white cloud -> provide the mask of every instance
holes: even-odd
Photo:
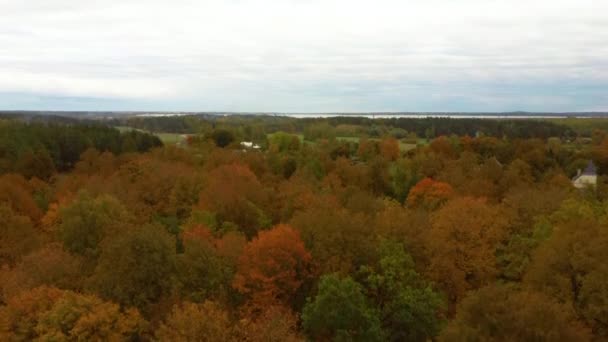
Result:
[[[319,0],[248,1],[132,0],[77,1],[65,0],[0,0],[0,91],[62,96],[111,97],[145,101],[150,99],[171,101],[199,109],[268,110],[301,110],[415,109],[420,97],[430,93],[456,93],[487,108],[501,108],[516,101],[518,94],[462,89],[505,84],[513,87],[562,83],[608,84],[608,2],[593,0],[566,1],[562,0],[458,0],[367,1]],[[536,100],[528,102],[534,108],[563,108],[564,101],[544,92],[534,99],[548,99],[545,107]],[[571,95],[569,103],[574,106],[578,95]]]

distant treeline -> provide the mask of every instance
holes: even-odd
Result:
[[[483,135],[499,137],[520,138],[528,138],[571,137],[576,135],[575,131],[568,126],[546,120],[518,119],[505,120],[499,119],[464,119],[442,118],[389,118],[373,119],[362,117],[342,117],[297,119],[288,117],[260,116],[190,116],[168,117],[145,117],[118,119],[112,120],[111,124],[118,126],[128,126],[153,132],[186,133],[200,133],[206,129],[224,126],[245,129],[254,132],[259,132],[261,126],[266,133],[273,133],[277,131],[284,131],[294,133],[305,133],[307,128],[324,126],[330,131],[338,127],[351,126],[358,126],[356,136],[362,133],[372,137],[379,137],[389,135],[400,138],[411,132],[420,137],[433,138],[444,135],[473,136]],[[339,137],[342,132],[335,132]]]
[[[100,151],[107,151],[117,154],[128,152],[144,152],[154,147],[161,146],[162,142],[155,136],[147,133],[132,131],[121,133],[117,129],[98,124],[94,125],[89,124],[73,125],[32,123],[4,120],[0,120],[0,173],[11,172],[17,172],[30,176],[37,176],[41,178],[47,178],[55,171],[67,171],[79,160],[81,154],[89,148],[94,148]]]
[[[372,119],[361,117],[334,117],[319,119],[304,119],[307,121],[328,122],[331,126],[345,125],[378,126],[385,126],[402,129],[408,132],[413,132],[421,137],[432,138],[444,135],[475,136],[480,134],[498,137],[505,136],[511,138],[532,138],[565,137],[575,135],[574,131],[566,126],[542,120],[522,119],[505,120],[499,119],[476,119],[430,118],[390,118]]]

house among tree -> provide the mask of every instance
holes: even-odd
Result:
[[[586,168],[583,172],[579,169],[577,173],[577,176],[572,179],[573,184],[576,188],[581,189],[591,186],[594,187],[597,185],[597,169],[593,161],[589,161],[589,162]]]

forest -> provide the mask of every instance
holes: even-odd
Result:
[[[608,127],[603,119],[536,120],[311,118],[306,119],[266,116],[233,116],[135,117],[106,120],[23,120],[16,116],[0,120],[0,341],[554,341],[607,341],[608,337]],[[594,164],[597,168],[597,184],[580,188],[573,186],[572,179]],[[178,143],[163,141],[161,133],[178,135]]]

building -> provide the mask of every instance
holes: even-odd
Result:
[[[594,163],[591,160],[584,171],[578,170],[577,176],[572,179],[572,183],[576,188],[581,189],[589,187],[589,186],[594,187],[597,185],[597,169]]]
[[[261,148],[259,145],[249,141],[244,141],[240,142],[241,147],[242,147],[245,149],[253,149],[257,150]]]

